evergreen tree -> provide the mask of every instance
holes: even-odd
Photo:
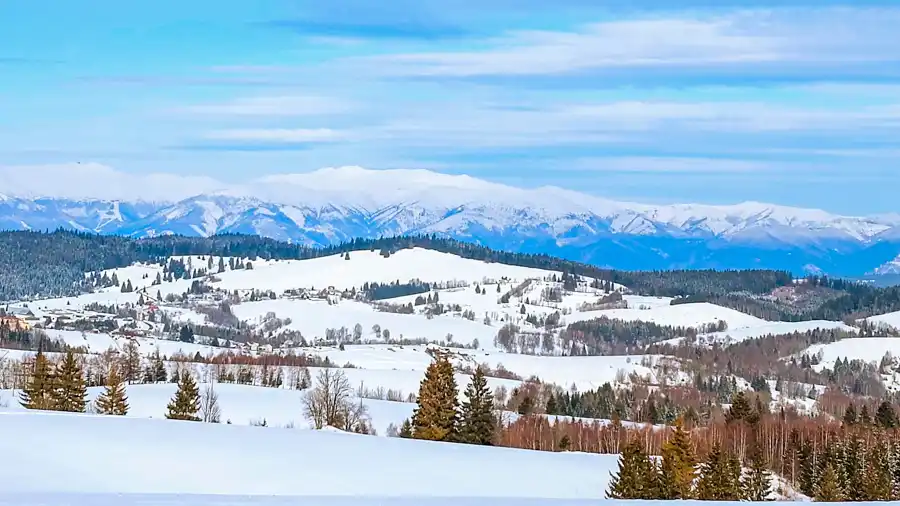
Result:
[[[412,438],[412,426],[409,419],[407,417],[402,424],[399,433],[399,437],[404,438]]]
[[[737,392],[732,398],[732,404],[726,415],[726,421],[729,423],[744,421],[751,421],[753,415],[753,411],[749,402],[744,392]]]
[[[655,465],[646,454],[639,439],[635,438],[624,447],[620,456],[618,473],[612,474],[607,494],[607,498],[618,499],[656,499],[658,494],[656,483],[656,472]]]
[[[46,357],[40,349],[39,350],[34,360],[32,372],[25,385],[20,395],[20,403],[25,409],[46,410],[51,410],[55,409],[54,397],[53,393],[55,385],[55,378]]]
[[[761,446],[757,440],[755,440],[752,447],[750,456],[749,469],[746,475],[741,481],[742,495],[744,500],[755,502],[766,501],[771,491],[771,478],[768,468],[768,464]]]
[[[107,382],[103,392],[99,395],[96,401],[97,411],[102,414],[123,416],[127,414],[129,408],[124,384],[122,379],[115,364],[112,364],[108,375]]]
[[[551,415],[556,415],[558,409],[557,405],[556,396],[551,394],[548,399],[546,404],[545,409],[546,414]]]
[[[722,476],[723,471],[727,471],[727,463],[719,444],[715,443],[707,456],[706,460],[700,467],[700,476],[697,482],[696,498],[702,501],[716,501],[729,500],[723,498],[724,494],[723,492],[725,483]]]
[[[442,356],[431,363],[426,370],[425,377],[421,382],[417,400],[417,407],[414,412],[412,420],[412,434],[413,438],[438,441],[453,441],[457,435],[457,398],[458,394],[453,371],[453,367],[447,358]]]
[[[530,396],[525,396],[520,403],[517,411],[519,415],[525,416],[532,415],[534,408],[534,402]]]
[[[848,426],[855,425],[858,421],[858,417],[856,409],[854,404],[850,402],[850,404],[845,411],[843,419],[843,423]]]
[[[863,405],[859,414],[858,423],[865,426],[871,425],[872,421],[868,406],[867,405]]]
[[[195,421],[201,421],[197,414],[200,408],[200,397],[198,387],[191,374],[185,371],[180,375],[178,383],[178,390],[167,407],[168,411],[165,418],[169,419]]]
[[[179,341],[187,343],[194,343],[194,333],[192,328],[187,325],[183,325],[180,330],[179,335]]]
[[[809,441],[804,441],[800,446],[798,453],[799,466],[800,466],[798,482],[802,493],[810,497],[814,496],[817,479],[815,460],[815,455],[812,447]]]
[[[898,420],[897,415],[889,401],[884,400],[879,406],[876,412],[875,421],[877,426],[887,429],[895,428],[900,426],[900,422]]]
[[[892,479],[891,472],[892,462],[890,449],[883,438],[879,438],[875,443],[871,453],[865,461],[865,467],[863,479],[862,492],[860,499],[864,501],[887,501],[892,499]]]
[[[660,484],[661,498],[666,500],[681,499],[691,499],[693,495],[693,483],[695,476],[695,470],[696,462],[689,434],[684,428],[683,421],[679,418],[676,422],[674,431],[662,448],[662,460],[660,470]]]
[[[493,411],[493,396],[487,385],[487,381],[482,368],[478,367],[464,393],[465,399],[462,403],[460,417],[460,441],[467,443],[492,446],[495,434],[496,420]]]
[[[736,461],[735,457],[724,452],[717,442],[711,450],[706,460],[700,467],[701,474],[697,482],[696,497],[701,500],[722,501],[736,501],[740,499],[740,465]]]
[[[839,502],[845,498],[840,486],[838,473],[833,463],[828,462],[825,466],[821,476],[815,488],[814,499],[819,502]]]
[[[71,412],[85,412],[87,392],[83,371],[73,352],[69,350],[57,369],[55,388],[52,391],[53,402],[56,410]]]

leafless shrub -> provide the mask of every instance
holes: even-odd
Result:
[[[215,391],[212,383],[207,383],[201,397],[201,410],[200,408],[201,421],[209,423],[219,423],[221,418],[221,410],[218,401],[218,395]]]
[[[305,395],[303,400],[305,416],[310,420],[316,429],[321,429],[326,426],[342,427],[352,393],[352,388],[346,376],[341,370],[324,369],[317,375],[315,387]]]

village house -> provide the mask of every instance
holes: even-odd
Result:
[[[0,327],[5,327],[12,331],[25,331],[30,329],[31,325],[25,320],[16,316],[8,315],[0,316]]]

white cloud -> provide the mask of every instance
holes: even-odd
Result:
[[[295,116],[335,114],[347,112],[353,109],[352,104],[336,98],[316,96],[265,96],[242,98],[220,104],[198,105],[185,108],[188,112],[202,114],[250,116]]]
[[[742,65],[800,62],[823,63],[897,61],[900,57],[900,37],[895,29],[900,23],[900,9],[823,9],[814,11],[810,10],[749,11],[717,16],[644,19],[605,22],[586,25],[575,31],[517,31],[504,37],[483,41],[486,50],[409,53],[374,57],[372,61],[384,72],[406,75],[469,77],[495,75],[544,75],[605,68],[679,66]]]
[[[222,140],[248,142],[304,143],[314,143],[338,141],[347,138],[343,132],[325,128],[318,129],[240,129],[222,130],[208,133],[205,138],[213,140]]]
[[[671,173],[751,173],[786,167],[783,163],[774,164],[760,161],[695,157],[667,157],[638,156],[634,157],[614,157],[580,158],[565,167],[574,170],[581,170],[601,172],[648,172]]]
[[[0,166],[0,193],[12,196],[33,198],[50,197],[77,199],[92,199],[160,201],[173,201],[204,193],[222,190],[227,186],[213,178],[198,176],[186,176],[163,173],[137,174],[125,172],[97,163],[68,163],[64,164],[20,166]]]
[[[598,125],[603,124],[623,130],[650,130],[668,127],[685,128],[702,131],[771,132],[809,130],[840,130],[866,128],[894,128],[900,126],[900,107],[893,105],[874,106],[850,110],[822,107],[794,107],[762,102],[654,102],[623,101],[609,103],[566,106],[560,112],[576,121],[593,122]]]

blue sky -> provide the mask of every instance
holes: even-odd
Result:
[[[358,165],[374,168],[428,168],[525,186],[558,185],[612,198],[652,202],[731,203],[756,200],[858,214],[900,211],[900,31],[900,4],[887,1],[590,0],[417,0],[316,2],[301,0],[160,0],[153,2],[8,0],[0,4],[0,166],[35,174],[78,170],[77,163],[94,162],[128,174],[158,172],[236,182],[274,173],[304,172],[327,166]]]

